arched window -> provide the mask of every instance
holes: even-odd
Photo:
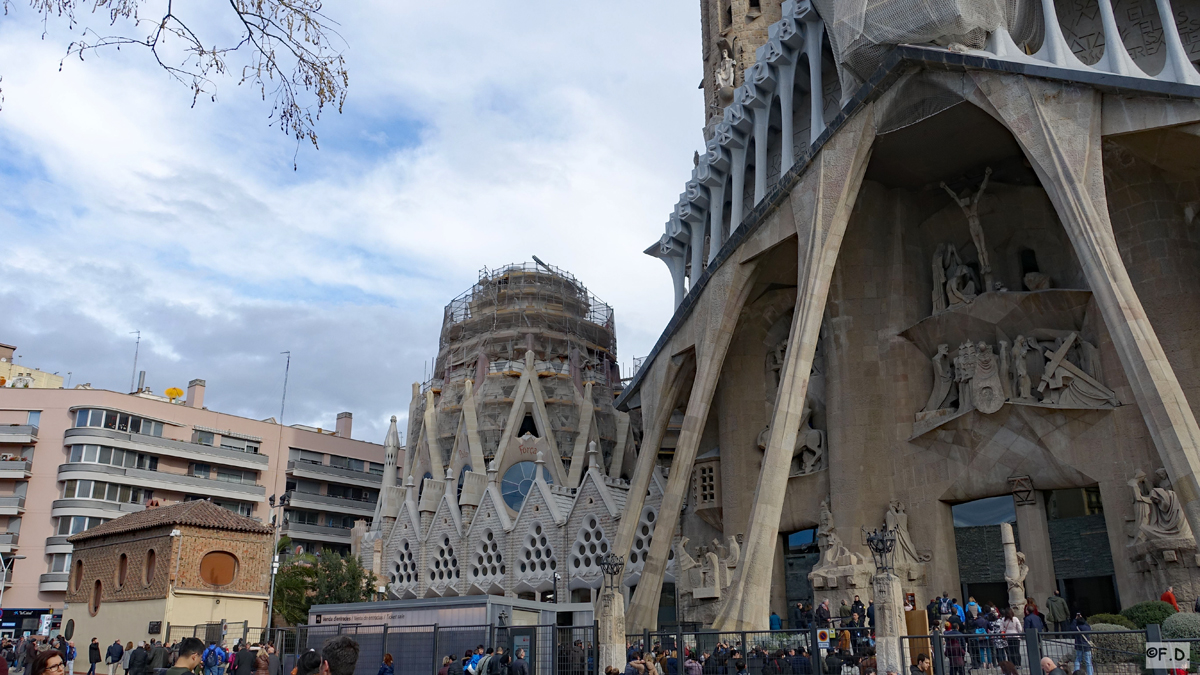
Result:
[[[145,562],[142,581],[144,586],[150,586],[154,578],[156,567],[156,551],[152,548],[147,551],[145,558]]]
[[[238,559],[230,553],[223,551],[211,551],[203,556],[200,565],[200,574],[203,581],[214,586],[225,586],[233,582],[236,577],[238,568]]]
[[[118,559],[115,576],[115,585],[119,591],[124,586],[127,572],[128,562],[128,557],[125,553],[121,553]]]
[[[88,607],[91,616],[96,616],[96,615],[101,604],[102,594],[102,583],[100,580],[96,580],[94,584]]]
[[[81,588],[83,576],[83,561],[77,559],[74,564],[72,579],[72,588],[73,592],[78,592]]]

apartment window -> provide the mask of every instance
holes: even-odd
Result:
[[[360,501],[373,502],[377,500],[377,496],[373,491],[361,488],[334,484],[330,484],[328,488],[328,496]]]
[[[73,445],[71,448],[69,461],[73,463],[94,463],[129,468],[133,468],[156,471],[158,464],[158,457],[142,453],[104,446],[90,445]]]
[[[191,463],[188,474],[196,477],[209,478],[211,477],[211,465],[203,463]]]
[[[76,412],[75,427],[91,427],[106,428],[114,430],[151,436],[161,437],[163,426],[161,422],[150,420],[127,414],[97,409],[81,409]]]
[[[130,486],[91,480],[70,480],[65,483],[63,498],[68,499],[90,499],[122,503],[130,503],[141,504],[152,497],[152,491]]]
[[[302,480],[297,480],[290,483],[289,490],[294,490],[298,493],[319,495],[321,490],[321,485],[319,482]]]
[[[40,411],[28,411],[28,417],[27,424],[33,426],[38,426],[40,423]]]
[[[349,516],[330,514],[326,514],[326,519],[328,527],[333,527],[346,529],[350,529],[353,527],[354,521],[359,518],[355,516]]]
[[[319,465],[324,464],[324,454],[295,448],[291,448],[289,454],[289,460],[311,464],[315,464]]]
[[[203,445],[212,446],[214,445],[215,437],[212,432],[197,431],[195,434],[194,442]]]
[[[253,471],[245,471],[221,467],[217,467],[216,472],[215,479],[219,481],[243,484],[256,484],[257,473]]]
[[[334,455],[330,455],[330,466],[338,467],[361,472],[366,472],[366,463],[362,460],[339,456]]]
[[[319,514],[315,512],[299,510],[290,510],[286,512],[288,521],[294,523],[300,524],[319,525]]]
[[[107,519],[91,517],[74,516],[76,517],[60,517],[59,520],[57,534],[61,536],[73,535],[99,525],[107,521]]]
[[[51,556],[50,571],[52,573],[58,573],[69,572],[72,553],[58,553]]]
[[[368,470],[370,474],[382,476],[384,469],[384,465],[370,461]]]

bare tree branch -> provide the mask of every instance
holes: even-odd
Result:
[[[224,45],[206,46],[199,35],[176,13],[173,0],[91,0],[91,14],[107,13],[110,27],[131,22],[135,33],[145,30],[145,35],[102,35],[89,27],[82,27],[80,38],[70,43],[59,69],[71,55],[83,59],[86,53],[111,47],[137,46],[148,50],[161,68],[193,91],[193,106],[202,94],[215,99],[215,78],[229,73],[229,60],[239,55],[244,56],[239,83],[256,85],[263,100],[272,99],[271,117],[283,132],[319,147],[315,126],[326,106],[335,106],[341,113],[349,82],[344,56],[333,45],[334,40],[343,42],[334,28],[335,22],[323,14],[320,0],[209,0],[216,7],[226,3],[240,30],[237,38]],[[76,12],[82,11],[81,0],[30,0],[31,7],[42,16],[44,38],[50,19],[65,20],[71,30],[80,24]],[[7,16],[12,0],[0,0],[0,6]],[[142,13],[152,11],[153,18],[143,18]]]

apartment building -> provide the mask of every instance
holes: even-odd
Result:
[[[254,420],[204,408],[205,381],[193,379],[184,398],[172,400],[145,390],[129,394],[83,387],[72,389],[0,388],[0,556],[10,571],[5,579],[0,635],[39,630],[50,622],[46,616],[62,612],[73,548],[66,538],[127,513],[141,511],[151,499],[163,505],[203,498],[242,515],[270,523],[269,498],[290,492],[280,529],[298,548],[349,551],[352,522],[373,515],[381,483],[384,455],[382,445],[351,439],[352,413],[339,413],[332,430],[301,426],[280,426],[274,419]]]
[[[0,387],[21,388],[62,388],[64,378],[57,373],[50,373],[18,362],[20,358],[16,346],[0,343]]]

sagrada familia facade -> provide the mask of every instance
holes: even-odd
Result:
[[[940,593],[1006,598],[1015,589],[1042,602],[1051,592],[1118,607],[1157,597],[1168,584],[1189,604],[1200,592],[1200,556],[1193,532],[1200,524],[1200,222],[1200,1],[1098,0],[1096,12],[1052,0],[914,2],[910,0],[701,0],[707,144],[650,254],[664,260],[672,280],[676,311],[642,367],[624,383],[616,370],[613,313],[566,273],[540,264],[485,271],[476,287],[448,306],[434,380],[415,387],[404,458],[393,430],[380,512],[358,535],[360,552],[397,597],[489,593],[593,599],[601,581],[595,557],[610,550],[625,556],[630,631],[664,620],[693,621],[725,630],[765,628],[772,610],[786,617],[793,602],[870,596],[871,563],[861,531],[885,526],[897,536],[896,573],[918,607]],[[1025,565],[1017,579],[1003,571],[999,522],[1013,522]],[[992,521],[967,518],[983,505],[998,513]]]

